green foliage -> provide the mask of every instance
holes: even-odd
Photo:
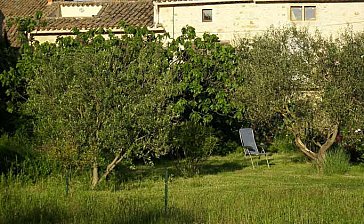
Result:
[[[312,35],[294,28],[283,30],[269,30],[264,35],[248,39],[242,39],[238,47],[221,44],[215,35],[206,34],[197,38],[194,28],[187,26],[182,31],[182,35],[165,45],[162,40],[166,36],[157,36],[144,27],[135,27],[120,23],[127,34],[119,38],[111,34],[107,40],[101,35],[108,32],[100,29],[85,33],[75,30],[76,37],[59,38],[55,44],[46,43],[42,44],[24,45],[17,65],[7,69],[0,77],[4,94],[0,106],[16,113],[22,113],[34,119],[34,131],[38,145],[37,150],[50,156],[64,166],[81,169],[96,165],[103,171],[107,171],[114,161],[125,161],[131,165],[135,160],[150,163],[154,159],[169,152],[172,147],[190,170],[197,170],[197,164],[207,158],[212,152],[223,154],[235,151],[239,144],[237,130],[241,125],[253,127],[256,132],[257,143],[271,144],[272,151],[292,150],[292,141],[279,133],[290,131],[294,137],[299,136],[310,150],[317,152],[334,128],[338,124],[343,147],[358,159],[363,153],[363,135],[354,131],[363,127],[363,57],[364,47],[363,36],[348,32],[340,39],[335,41],[322,38],[319,34]],[[40,16],[37,23],[30,20],[18,21],[28,29],[40,25]]]
[[[0,134],[1,136],[4,132],[13,133],[18,125],[17,124],[18,114],[11,114],[8,110],[9,106],[10,98],[8,94],[8,84],[7,86],[8,81],[2,73],[8,71],[10,68],[15,66],[17,59],[18,55],[18,51],[11,47],[0,38],[0,117],[2,118],[2,122],[0,124]]]
[[[177,156],[178,160],[177,167],[184,176],[190,176],[199,173],[199,165],[208,158],[216,147],[218,143],[219,139],[213,135],[214,131],[211,127],[206,126],[194,123],[195,122],[186,122],[175,127],[171,134],[172,144],[175,148],[174,154]]]
[[[340,174],[344,174],[349,170],[350,166],[349,159],[350,159],[348,154],[340,147],[336,148],[336,149],[329,152],[328,153],[325,159],[324,166],[323,170],[326,175]]]
[[[330,108],[329,112],[331,116],[337,116],[343,126],[343,131],[353,131],[363,127],[364,117],[363,113],[364,91],[364,79],[363,75],[364,69],[364,53],[364,33],[354,33],[351,31],[346,31],[341,38],[336,41],[335,46],[330,45],[327,50],[327,58],[331,60],[324,65],[327,69],[329,81],[326,87],[324,100],[333,100],[336,106],[334,108],[329,101],[324,101],[324,106]]]
[[[272,143],[271,144],[268,149],[269,152],[275,152],[273,153],[280,152],[293,152],[296,150],[296,146],[294,144],[294,138],[292,135],[288,134],[280,134],[274,138]]]
[[[190,121],[212,127],[216,131],[215,135],[221,143],[219,151],[224,154],[228,153],[226,149],[222,150],[223,144],[237,140],[236,129],[239,125],[237,117],[241,118],[242,114],[240,110],[237,111],[233,104],[229,101],[229,96],[235,89],[236,58],[235,49],[230,45],[225,45],[220,43],[217,36],[205,33],[201,38],[197,36],[193,27],[187,26],[182,29],[181,36],[171,41],[168,46],[169,55],[172,59],[170,63],[169,70],[173,77],[176,93],[173,98],[173,108],[178,117],[180,122]]]
[[[125,35],[121,39],[111,36],[108,41],[96,32],[91,31],[86,34],[80,34],[75,39],[68,37],[58,39],[56,44],[44,43],[24,52],[17,66],[19,72],[27,81],[26,92],[29,98],[24,105],[25,112],[35,118],[35,130],[41,150],[47,152],[66,166],[90,167],[94,162],[104,168],[116,157],[123,160],[142,159],[146,161],[165,153],[167,149],[166,140],[170,124],[173,117],[167,103],[172,91],[171,79],[169,75],[164,73],[169,64],[165,56],[166,51],[158,40],[148,41],[146,37],[153,38],[153,34],[147,33],[140,35]]]
[[[17,67],[17,62],[22,52],[27,52],[31,51],[29,44],[28,36],[29,32],[42,25],[41,18],[41,12],[37,12],[33,17],[19,18],[14,18],[7,20],[9,26],[16,26],[19,35],[20,49],[11,47],[7,40],[0,40],[0,116],[3,120],[0,125],[0,135],[3,133],[7,133],[11,135],[24,131],[24,129],[29,129],[29,117],[23,115],[20,109],[21,105],[28,99],[25,91],[27,83],[27,78],[24,74],[27,72],[22,70],[24,67]],[[29,135],[24,132],[25,136]]]
[[[37,11],[34,15],[35,16],[21,17],[17,17],[11,18],[7,21],[7,25],[8,27],[15,26],[18,32],[18,40],[20,41],[20,45],[28,45],[30,41],[31,43],[33,40],[28,39],[29,37],[30,32],[45,25],[45,21],[42,20],[42,13],[41,11]]]
[[[42,179],[47,177],[52,174],[58,174],[62,171],[62,167],[60,167],[58,162],[49,158],[46,155],[33,151],[33,146],[31,141],[29,137],[24,136],[24,133],[18,132],[13,136],[9,137],[9,136],[5,134],[1,136],[0,141],[0,174],[6,176],[8,182],[12,182],[13,179],[23,182],[36,182]]]
[[[346,33],[343,38],[335,41],[322,38],[319,33],[311,34],[306,31],[295,28],[280,30],[271,29],[261,36],[257,36],[252,39],[242,39],[237,49],[239,62],[237,76],[238,88],[231,100],[242,108],[246,108],[246,114],[255,124],[270,121],[278,115],[284,122],[284,128],[292,133],[296,139],[303,140],[302,151],[307,152],[312,160],[318,156],[317,152],[324,152],[334,142],[330,137],[339,128],[344,136],[344,142],[355,130],[363,126],[363,117],[364,106],[362,98],[364,94],[362,90],[363,80],[362,73],[363,65],[361,57],[363,50],[363,39],[361,34]]]
[[[339,114],[338,118],[341,124],[341,131],[342,145],[350,154],[352,161],[359,161],[364,154],[363,146],[364,142],[363,128],[364,126],[364,105],[364,78],[362,74],[364,73],[364,33],[354,33],[349,30],[342,34],[341,38],[337,41],[336,46],[330,49],[328,56],[333,61],[333,65],[329,66],[329,72],[333,74],[330,84],[327,87],[327,93],[325,94],[332,96],[332,101],[336,103],[334,108],[329,101],[324,102],[326,107],[330,108],[330,116],[334,116]]]
[[[307,98],[306,93],[318,94],[313,91],[322,91],[324,83],[319,78],[325,79],[320,73],[324,73],[321,60],[325,60],[324,54],[326,43],[319,35],[313,36],[304,31],[299,31],[294,28],[283,30],[271,30],[267,32],[262,36],[258,36],[251,40],[242,40],[239,51],[239,71],[240,91],[237,99],[241,99],[243,106],[247,106],[248,115],[254,120],[259,121],[269,120],[278,114],[283,115],[287,126],[293,128],[295,132],[300,133],[305,129],[304,123],[308,123],[313,124],[313,114],[317,114],[319,108],[315,109],[310,103],[314,103],[314,98]],[[290,120],[294,118],[294,122]]]
[[[239,138],[240,137],[236,137],[235,135],[236,139],[229,139],[225,142],[220,142],[225,140],[224,138],[219,141],[219,143],[216,148],[213,152],[214,155],[220,155],[225,156],[229,154],[230,153],[236,152],[241,147],[241,143],[235,140]],[[219,135],[219,132],[218,133]]]
[[[196,36],[194,28],[188,26],[182,30],[182,35],[174,40],[169,45],[169,50],[173,57],[173,61],[170,67],[170,71],[173,75],[180,95],[175,98],[176,104],[174,108],[176,112],[183,113],[185,117],[194,122],[199,122],[207,124],[211,122],[215,117],[218,112],[226,115],[232,113],[234,109],[228,100],[229,92],[233,90],[234,86],[233,80],[236,64],[235,55],[235,51],[233,47],[229,45],[223,45],[218,42],[217,36],[208,34],[204,34],[202,38]]]
[[[23,145],[19,142],[19,139],[11,138],[7,135],[3,134],[0,138],[0,174],[5,174],[7,173],[14,168],[13,166],[19,163],[20,164],[24,159],[24,152],[26,152]]]

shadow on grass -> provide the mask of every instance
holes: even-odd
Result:
[[[248,166],[247,165],[247,164],[240,162],[235,161],[219,163],[217,165],[215,161],[208,161],[200,166],[200,174],[203,175],[212,175],[224,172],[230,172],[243,169]]]
[[[167,213],[155,210],[146,212],[142,212],[136,215],[129,216],[126,220],[122,220],[117,218],[113,219],[112,223],[128,223],[132,224],[139,223],[163,223],[167,224],[174,223],[202,223],[202,220],[197,220],[194,216],[192,211],[177,209],[179,208],[169,208],[168,212]]]
[[[162,161],[153,166],[138,166],[137,170],[132,170],[125,166],[121,166],[117,167],[113,175],[113,180],[117,182],[127,182],[149,180],[159,180],[164,178],[167,169],[169,174],[175,177],[186,177],[182,172],[181,174],[180,168],[175,161]],[[212,159],[205,161],[198,165],[198,175],[211,175],[220,173],[225,172],[230,172],[243,169],[249,166],[249,163],[244,162],[244,158],[240,159],[234,159],[230,160],[224,159]]]
[[[39,207],[34,207],[23,209],[22,211],[12,212],[9,211],[0,221],[0,223],[10,223],[14,224],[33,223],[62,223],[67,216],[66,212],[54,205]]]
[[[266,156],[253,156],[251,161],[250,157],[246,157],[245,159],[245,163],[249,166],[252,166],[252,162],[253,162],[255,166],[263,166],[267,167],[267,161],[265,157]],[[271,167],[276,165],[276,161],[273,156],[269,156],[267,157],[270,168]]]
[[[132,224],[141,223],[202,223],[202,220],[196,220],[193,211],[183,210],[176,208],[170,208],[166,214],[163,209],[156,207],[151,208],[147,210],[144,208],[135,208],[137,209],[126,213],[124,210],[113,210],[111,207],[109,211],[107,208],[101,206],[100,210],[95,210],[95,208],[89,208],[87,209],[90,214],[87,215],[86,208],[74,211],[65,211],[54,205],[49,205],[46,207],[31,207],[30,209],[16,212],[10,212],[4,217],[0,217],[0,223],[22,224],[25,223],[73,223],[128,223]]]

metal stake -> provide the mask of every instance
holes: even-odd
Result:
[[[165,174],[165,191],[164,198],[165,212],[167,215],[168,201],[168,177],[169,179],[168,174],[168,169],[166,169]]]
[[[66,179],[65,177],[66,183],[66,189],[65,187],[66,196],[68,196],[69,190],[69,175],[67,170],[66,173]]]

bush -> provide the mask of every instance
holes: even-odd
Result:
[[[2,173],[6,174],[7,173],[11,170],[16,173],[17,173],[17,171],[16,166],[25,159],[25,151],[24,146],[17,137],[10,137],[6,134],[5,134],[0,137],[0,174]]]
[[[361,131],[355,131],[354,134],[348,135],[349,134],[345,134],[343,137],[343,140],[341,144],[342,146],[345,150],[350,156],[350,162],[364,162],[364,136],[363,131],[359,130]]]
[[[185,122],[178,126],[173,130],[172,143],[175,150],[175,155],[177,158],[177,168],[183,176],[190,176],[199,173],[198,165],[209,157],[214,149],[217,145],[219,140],[214,134],[213,128],[194,123],[195,122]]]
[[[350,166],[349,159],[350,159],[348,154],[341,148],[337,148],[327,153],[323,166],[323,168],[324,174],[328,175],[337,174],[343,174],[347,172],[349,170]]]
[[[296,150],[296,146],[295,146],[293,137],[291,135],[285,134],[281,134],[283,135],[277,135],[279,136],[275,137],[271,145],[269,146],[268,151],[273,152],[291,152]]]
[[[55,160],[51,160],[45,155],[40,152],[38,152],[33,149],[32,142],[30,141],[19,132],[13,136],[9,136],[5,134],[0,137],[0,175],[4,175],[4,177],[10,178],[16,178],[21,181],[30,181],[35,182],[40,179],[44,178],[52,173],[60,173],[62,168],[59,162]]]
[[[225,143],[224,138],[220,140],[223,141],[213,152],[213,155],[217,155],[224,156],[230,153],[235,152],[242,146],[240,145],[238,141],[239,137],[237,137],[236,141],[231,140],[227,139]]]

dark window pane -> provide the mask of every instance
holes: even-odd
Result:
[[[205,22],[211,22],[212,20],[212,9],[203,9],[202,12],[202,21]]]

